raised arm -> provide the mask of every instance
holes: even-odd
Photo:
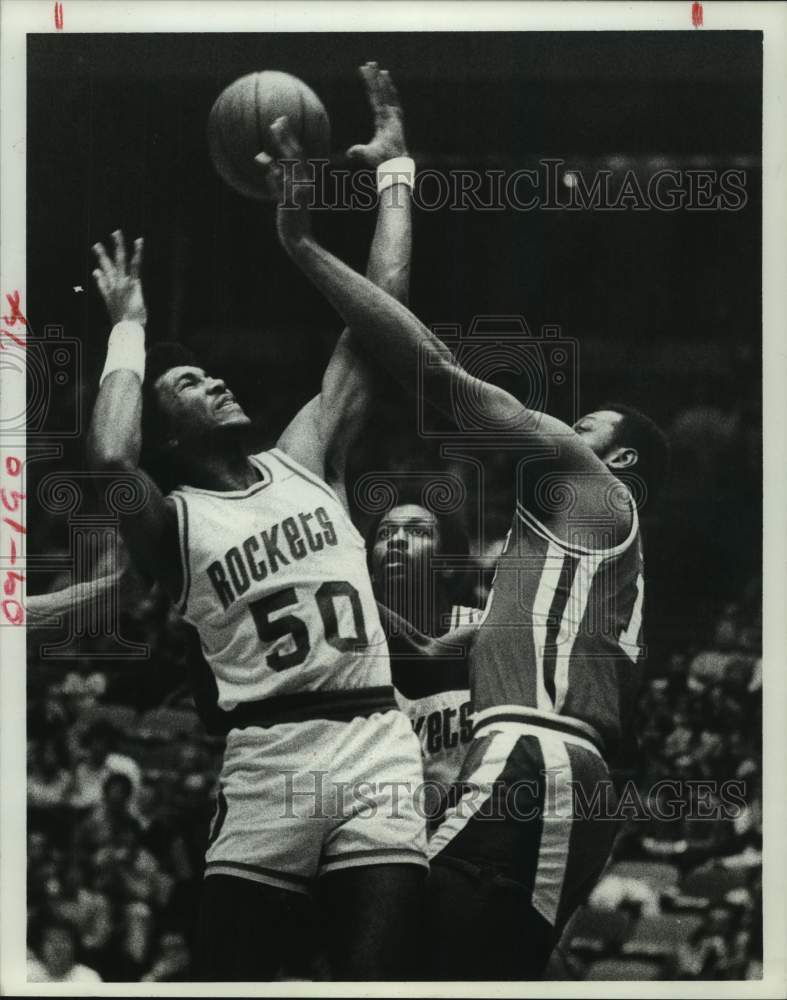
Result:
[[[607,494],[616,481],[612,473],[572,429],[556,418],[527,408],[506,391],[474,377],[460,367],[447,347],[404,306],[373,285],[320,246],[312,236],[308,206],[297,181],[301,151],[284,117],[272,125],[273,140],[287,169],[280,164],[269,164],[269,182],[279,201],[277,221],[280,240],[286,251],[331,303],[381,365],[411,394],[426,397],[451,419],[456,419],[455,400],[472,398],[477,408],[483,411],[486,429],[520,445],[524,456],[541,452],[536,475],[547,469],[557,474],[576,498],[574,505],[567,509],[539,511],[562,534],[570,511],[573,528],[597,514],[602,503],[615,516],[613,535],[621,541],[630,528],[631,512],[609,504]]]
[[[373,400],[374,372],[364,354],[358,350],[358,339],[348,326],[339,338],[322,380],[321,393],[302,408],[280,437],[277,445],[330,482],[346,503],[345,474],[347,456],[363,425]],[[404,303],[408,297],[411,250],[411,219],[410,190],[403,177],[381,192],[376,227],[370,251],[366,274],[369,281]],[[374,121],[374,136],[368,144],[356,145],[348,149],[348,156],[373,169],[392,159],[407,156],[401,104],[389,74],[372,62],[361,67],[360,72],[366,86]],[[263,154],[259,160],[264,166],[269,159]]]
[[[92,471],[113,474],[134,488],[138,501],[130,505],[136,511],[121,516],[120,530],[134,564],[149,576],[159,580],[175,596],[180,590],[180,564],[175,510],[148,474],[138,467],[141,449],[142,382],[144,377],[146,311],[140,278],[143,244],[142,238],[135,241],[132,259],[127,266],[123,234],[117,230],[113,235],[115,253],[113,261],[100,242],[93,247],[99,265],[93,274],[113,324],[108,346],[106,362],[88,433],[86,462]]]

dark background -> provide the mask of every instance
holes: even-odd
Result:
[[[205,127],[211,105],[224,85],[253,69],[274,68],[297,74],[319,93],[332,120],[334,152],[370,137],[371,121],[356,67],[371,57],[390,69],[402,95],[410,148],[420,167],[519,169],[553,156],[585,171],[611,166],[614,191],[626,169],[633,168],[644,186],[655,169],[744,169],[748,202],[740,211],[415,212],[411,307],[425,322],[469,324],[476,314],[524,314],[532,330],[550,322],[579,342],[580,409],[592,408],[604,397],[622,399],[646,410],[674,434],[675,475],[660,515],[649,527],[650,635],[663,642],[701,627],[709,607],[757,575],[760,543],[760,274],[761,34],[753,32],[464,33],[215,35],[31,35],[28,48],[28,313],[35,332],[56,323],[82,344],[81,420],[88,419],[104,355],[109,322],[92,282],[92,244],[117,228],[147,238],[144,277],[152,337],[178,338],[200,349],[209,368],[225,376],[260,427],[261,443],[269,443],[316,387],[341,323],[290,262],[276,243],[271,207],[241,198],[219,180],[208,157]],[[374,222],[373,212],[322,212],[317,219],[318,236],[340,256],[362,270]],[[33,499],[31,552],[65,543],[64,524],[50,519],[38,529]],[[57,394],[45,430],[68,421],[73,397],[70,384]],[[415,414],[401,410],[388,423],[398,427],[399,452],[415,431]],[[66,445],[66,464],[81,467],[83,444],[77,438]],[[32,482],[59,464],[40,462],[31,471]],[[375,438],[375,461],[386,450]]]

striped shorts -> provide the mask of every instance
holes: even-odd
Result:
[[[538,979],[568,917],[591,890],[605,866],[620,822],[615,818],[617,800],[607,766],[597,747],[582,733],[560,723],[548,728],[537,720],[513,720],[510,714],[487,712],[480,718],[445,819],[430,839],[430,924],[445,928],[445,944],[438,944],[431,958],[431,976],[456,979]]]

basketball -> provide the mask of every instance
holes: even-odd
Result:
[[[275,155],[270,142],[269,127],[281,115],[287,116],[291,130],[300,143],[306,156],[313,159],[327,158],[330,146],[330,124],[326,110],[315,92],[299,79],[287,73],[276,71],[261,71],[243,76],[225,88],[214,103],[208,119],[208,139],[211,158],[219,174],[227,184],[240,194],[250,198],[266,200],[269,196],[261,169],[255,162],[255,156],[262,151]]]

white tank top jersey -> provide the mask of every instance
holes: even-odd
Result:
[[[402,712],[408,717],[421,744],[425,780],[443,786],[446,791],[457,778],[472,737],[473,718],[470,691],[466,688],[449,688],[416,698],[409,698],[399,691],[395,691],[396,702]],[[483,609],[454,605],[451,614],[451,628],[480,623],[483,613]]]
[[[184,583],[178,610],[199,632],[203,652],[216,677],[219,708],[229,712],[239,705],[276,696],[391,686],[391,676],[387,645],[369,578],[364,542],[332,488],[278,448],[249,457],[260,473],[261,481],[242,491],[213,491],[183,485],[170,494],[177,510]]]

